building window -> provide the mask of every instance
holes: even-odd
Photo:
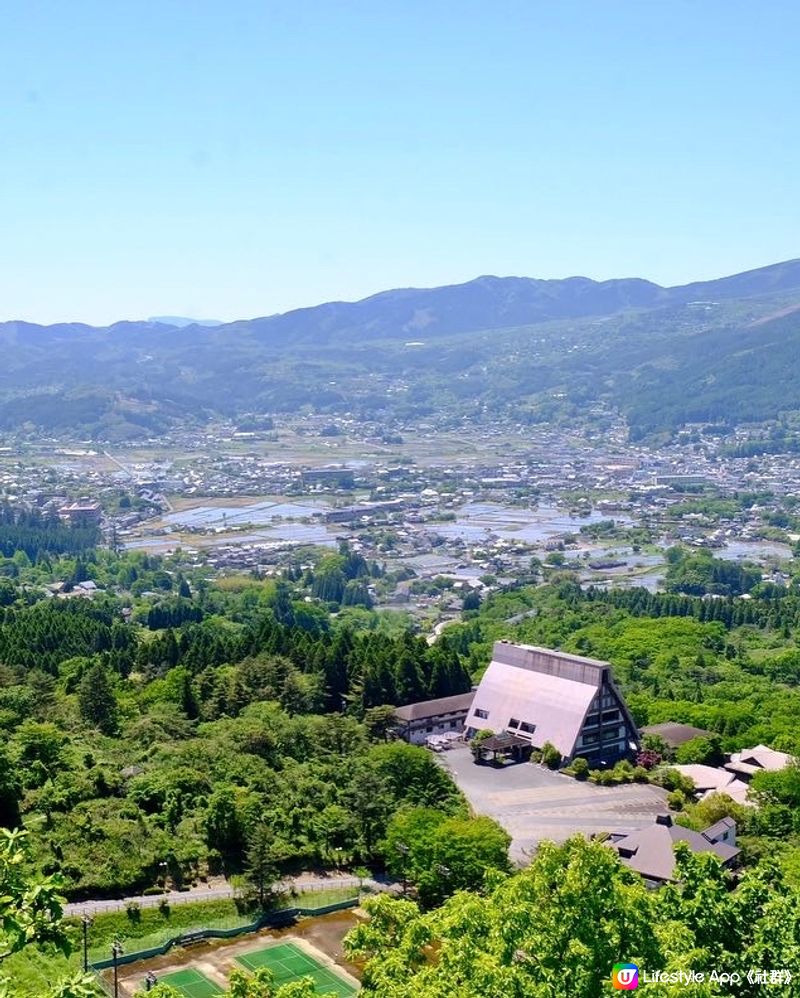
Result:
[[[508,728],[519,728],[520,724],[519,720],[515,718],[510,718],[508,724]]]
[[[536,725],[528,722],[522,722],[519,726],[519,730],[528,733],[532,733],[536,730]]]
[[[476,708],[474,712],[475,717],[482,719],[488,719],[489,715],[488,711],[484,709]]]
[[[584,728],[595,727],[599,722],[600,715],[596,713],[587,716],[584,724]]]
[[[620,715],[619,710],[608,710],[602,713],[602,719],[604,723],[606,722],[615,721],[619,720]]]
[[[602,734],[602,739],[604,742],[608,742],[617,740],[620,736],[620,731],[619,727],[608,729],[609,730],[604,730]]]
[[[595,732],[593,733],[584,733],[582,736],[582,740],[584,744],[591,744],[597,742],[599,738],[599,732]]]

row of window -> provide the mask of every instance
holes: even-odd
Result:
[[[517,729],[523,732],[532,734],[536,730],[536,725],[532,723],[518,720],[514,718],[510,718],[507,727],[510,728]]]
[[[603,711],[602,715],[598,713],[589,714],[584,724],[584,728],[594,727],[600,723],[604,723],[616,721],[620,720],[620,711],[617,709]]]
[[[582,734],[582,740],[583,744],[592,744],[597,743],[600,739],[602,733],[602,742],[609,742],[617,740],[621,737],[621,729],[617,727],[603,730],[602,732],[591,732]]]

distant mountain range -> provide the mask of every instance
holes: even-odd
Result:
[[[223,324],[220,320],[202,320],[178,316],[155,316],[148,318],[147,322],[173,326],[179,328],[192,325],[196,325],[204,327],[215,327]]]
[[[573,418],[595,402],[616,405],[627,415],[634,436],[667,434],[686,422],[774,418],[782,410],[800,409],[800,260],[792,260],[725,278],[669,288],[636,278],[598,282],[580,276],[561,280],[484,277],[456,286],[386,291],[357,302],[334,302],[273,316],[222,324],[167,316],[97,328],[75,323],[42,326],[21,322],[0,323],[0,428],[75,433],[109,439],[154,435],[178,421],[203,420],[215,414],[239,417],[307,408],[330,413],[345,412],[389,426],[425,415],[455,422],[517,412],[523,420]]]

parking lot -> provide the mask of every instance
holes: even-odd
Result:
[[[562,841],[577,832],[588,836],[599,832],[632,831],[653,823],[656,815],[666,810],[666,792],[659,788],[644,784],[630,784],[613,787],[601,787],[550,771],[539,765],[526,763],[500,768],[476,765],[468,747],[462,746],[437,755],[438,761],[448,770],[476,813],[492,817],[512,835],[511,860],[522,865],[529,862],[540,840]]]

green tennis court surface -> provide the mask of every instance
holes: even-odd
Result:
[[[223,993],[215,984],[194,968],[184,970],[158,977],[158,983],[163,983],[171,986],[188,998],[213,998]]]
[[[304,977],[310,977],[313,981],[317,992],[326,995],[334,995],[338,998],[348,998],[356,993],[357,989],[350,983],[291,943],[283,943],[237,957],[237,962],[247,969],[253,971],[265,967],[271,971],[277,984],[283,984]]]

